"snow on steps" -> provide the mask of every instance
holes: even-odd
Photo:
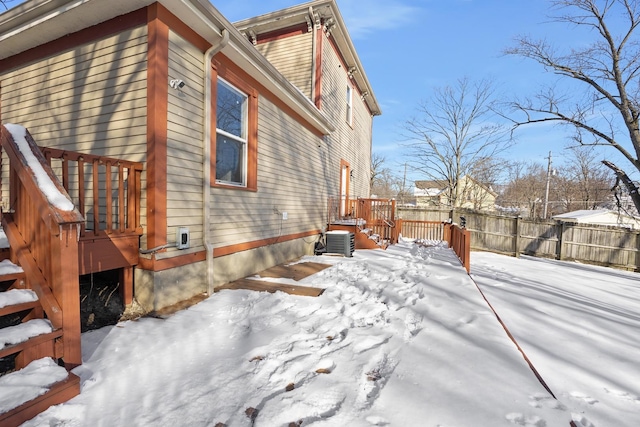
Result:
[[[13,326],[0,329],[0,351],[10,346],[16,345],[27,341],[38,336],[50,333],[54,331],[50,321],[46,319],[33,319],[26,322]]]
[[[65,402],[79,394],[80,384],[79,377],[68,372],[65,368],[58,366],[54,360],[49,357],[33,361],[23,369],[0,377],[0,426],[9,427],[17,426],[39,414],[51,406]]]
[[[10,314],[19,312],[37,307],[39,304],[36,293],[28,289],[12,289],[8,291],[0,293],[0,316],[5,316]]]
[[[36,293],[31,290],[27,289],[12,289],[5,292],[0,293],[0,308],[4,308],[11,305],[15,305],[32,302],[36,302],[38,299]]]
[[[0,376],[0,426],[5,427],[18,426],[54,405],[66,402],[80,393],[80,378],[57,364],[53,358],[47,356],[56,353],[54,341],[63,334],[61,330],[55,330],[49,320],[40,318],[28,318],[42,315],[37,293],[29,289],[21,289],[24,285],[24,270],[7,259],[3,259],[0,263],[0,282],[15,282],[5,291],[0,293],[0,317],[10,316],[22,312],[23,323],[0,329],[0,358],[19,353],[29,353],[24,362],[28,364],[19,370]],[[0,260],[8,255],[6,237],[0,228]],[[28,310],[35,310],[25,316]],[[36,359],[29,362],[30,357]]]

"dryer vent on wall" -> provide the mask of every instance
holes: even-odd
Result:
[[[331,254],[341,254],[347,257],[351,257],[355,249],[355,234],[347,231],[337,230],[335,231],[328,231],[326,234],[326,253]]]

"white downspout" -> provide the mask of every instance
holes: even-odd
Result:
[[[212,58],[226,46],[229,40],[229,32],[225,29],[221,29],[222,39],[217,45],[212,46],[205,52],[203,64],[204,70],[204,121],[203,150],[204,154],[203,163],[203,238],[206,251],[207,281],[207,291],[210,296],[214,291],[213,278],[214,280],[214,269],[213,244],[210,225],[211,185],[210,179],[211,175],[211,137],[212,133],[211,118],[212,112],[211,103],[212,79],[212,68],[211,64]]]

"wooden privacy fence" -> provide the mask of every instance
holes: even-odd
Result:
[[[525,218],[466,210],[440,210],[402,207],[398,209],[398,215],[405,219],[439,221],[446,216],[457,222],[462,215],[466,220],[466,227],[471,233],[471,249],[517,256],[521,254],[564,260],[569,260],[604,266],[609,266],[632,271],[640,271],[640,231],[619,227],[600,225],[569,223],[559,221]]]

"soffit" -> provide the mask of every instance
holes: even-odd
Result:
[[[17,6],[0,15],[0,42],[2,46],[0,53],[0,59],[6,58],[64,36],[84,28],[92,26],[104,21],[133,11],[153,3],[153,0],[108,1],[85,0],[30,0]]]

